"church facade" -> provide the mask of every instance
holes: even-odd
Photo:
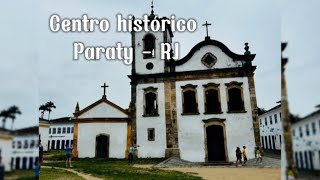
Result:
[[[139,146],[138,156],[142,158],[153,157],[165,157],[176,156],[182,159],[195,162],[220,161],[236,161],[235,151],[237,147],[247,146],[248,158],[254,158],[254,151],[256,146],[260,146],[259,123],[256,111],[257,107],[254,80],[254,72],[256,67],[251,64],[256,55],[250,53],[248,45],[246,42],[244,55],[236,54],[222,43],[207,36],[204,40],[195,45],[185,57],[177,60],[169,59],[160,59],[160,43],[172,43],[173,34],[168,24],[165,32],[132,32],[132,46],[135,54],[132,66],[132,73],[128,76],[131,80],[131,96],[130,113],[132,128],[132,142]],[[156,18],[151,11],[150,19]],[[154,53],[144,54],[145,50]]]
[[[100,100],[81,110],[77,104],[74,116],[74,133],[73,156],[83,158],[88,157],[109,158],[125,158],[128,154],[129,145],[135,144],[138,150],[136,155],[140,158],[159,158],[175,156],[188,161],[197,162],[210,162],[215,161],[228,162],[236,160],[235,149],[246,145],[248,159],[254,158],[255,147],[260,145],[260,136],[254,80],[254,73],[256,66],[251,65],[256,55],[250,53],[248,44],[246,42],[244,55],[233,53],[227,46],[220,42],[212,39],[207,35],[204,40],[195,45],[186,56],[180,59],[160,59],[160,43],[172,43],[173,34],[170,25],[166,24],[165,31],[153,32],[131,32],[132,46],[134,53],[131,75],[131,100],[128,112],[106,99],[105,92]],[[153,9],[149,16],[150,20],[162,20],[153,15]]]

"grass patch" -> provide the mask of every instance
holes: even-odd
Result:
[[[41,168],[40,179],[53,180],[60,179],[77,180],[83,180],[85,179],[73,173],[66,171],[58,169]]]
[[[133,167],[131,164],[128,164],[127,160],[117,159],[91,159],[75,159],[72,165],[75,170],[105,179],[202,179],[199,177],[194,176],[189,173],[185,173],[174,171],[169,171],[161,170],[157,168],[153,168],[149,169]],[[157,164],[164,159],[140,159],[136,161],[135,160],[135,164]],[[42,165],[60,167],[65,167],[65,162],[49,162]]]
[[[48,160],[51,161],[57,161],[66,160],[66,151],[64,150],[49,150],[51,151],[44,152],[44,161]]]
[[[25,180],[34,180],[34,170],[14,170],[14,171],[6,173],[5,174],[5,179],[10,179]]]

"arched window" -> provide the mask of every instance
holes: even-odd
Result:
[[[157,88],[149,87],[144,89],[145,93],[144,94],[144,116],[158,116],[158,112],[157,95]]]
[[[57,140],[56,143],[56,149],[60,149],[60,140]]]
[[[34,148],[35,146],[35,140],[31,140],[30,147],[30,148]]]
[[[55,149],[55,140],[52,140],[51,143],[51,149]]]
[[[228,104],[228,112],[241,112],[245,111],[243,97],[242,86],[241,88],[242,83],[236,82],[231,82],[226,84],[227,88]]]
[[[61,143],[61,149],[65,149],[65,140],[62,140]]]
[[[26,149],[28,148],[28,140],[24,140],[24,143],[23,148]]]
[[[206,88],[204,89],[205,107],[205,114],[220,113],[222,113],[221,110],[220,95],[218,86],[220,84],[210,83],[206,85],[202,85]]]
[[[199,114],[198,107],[197,99],[196,94],[196,87],[198,86],[191,85],[189,84],[185,86],[180,87],[183,89],[182,92],[183,114]]]
[[[144,50],[143,50],[145,53],[142,53],[144,54],[144,58],[152,58],[156,57],[154,56],[155,52],[154,54],[155,50],[155,39],[154,35],[150,34],[147,34],[144,38],[143,40],[144,44]],[[151,53],[147,53],[145,52],[149,52]]]
[[[22,144],[21,141],[17,141],[17,148],[20,149],[22,148]]]
[[[61,128],[59,126],[57,134],[61,134]]]

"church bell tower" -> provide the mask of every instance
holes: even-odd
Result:
[[[148,31],[141,31],[137,32],[133,31],[131,32],[132,40],[132,46],[134,50],[134,61],[132,67],[132,74],[151,74],[162,73],[167,72],[168,67],[166,67],[166,59],[160,59],[160,53],[161,43],[170,43],[171,45],[173,35],[171,29],[170,25],[166,23],[165,31],[162,31],[162,26],[159,31],[151,31],[150,27],[151,21],[160,21],[156,24],[161,24],[161,20],[168,19],[165,17],[161,18],[157,17],[154,13],[153,7],[153,2],[152,0],[151,12],[148,16],[149,23],[148,24]],[[144,26],[144,24],[141,25]]]
[[[168,122],[171,118],[171,109],[165,101],[165,89],[169,90],[168,86],[169,82],[166,83],[161,80],[161,76],[170,71],[170,64],[168,59],[161,59],[161,43],[167,43],[172,44],[173,34],[169,23],[163,24],[165,27],[160,27],[158,31],[151,31],[150,25],[154,21],[159,21],[159,23],[153,23],[162,25],[161,21],[169,18],[164,17],[160,18],[156,16],[153,9],[154,7],[152,1],[151,8],[151,12],[148,16],[148,31],[132,31],[131,33],[133,53],[132,73],[128,76],[131,80],[131,94],[130,113],[132,138],[131,141],[134,144],[139,145],[139,157],[165,157],[167,153],[167,148],[176,148],[177,145],[171,145],[169,139],[167,124],[172,124]],[[167,93],[166,100],[170,99],[170,94]],[[146,24],[140,24],[142,27]],[[133,21],[136,19],[133,16]],[[154,149],[151,152],[150,149]]]

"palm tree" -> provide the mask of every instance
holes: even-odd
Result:
[[[48,110],[47,106],[46,105],[42,105],[39,107],[39,111],[41,111],[41,118],[43,118],[44,114],[44,112]]]
[[[48,121],[50,117],[50,113],[52,110],[52,108],[56,108],[56,107],[52,101],[50,101],[46,103],[45,105],[47,108],[48,113],[49,111],[48,117]]]
[[[8,111],[9,110],[2,110],[0,113],[0,117],[4,118],[2,120],[2,128],[4,129],[5,128],[5,124],[7,117],[8,119],[10,115]]]
[[[19,114],[20,116],[21,112],[20,109],[16,106],[14,105],[10,107],[9,107],[8,111],[9,115],[9,119],[10,117],[12,119],[11,130],[13,130],[13,126],[14,122],[15,119],[17,114]]]

